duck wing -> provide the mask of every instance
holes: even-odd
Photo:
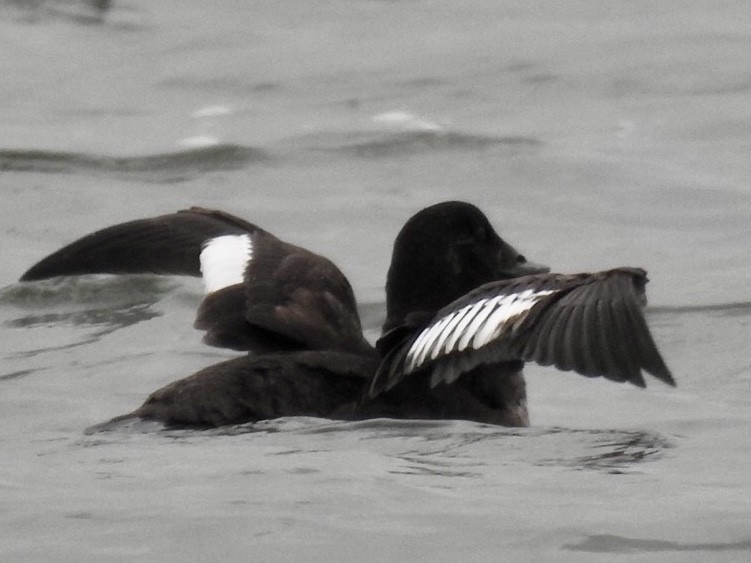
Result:
[[[178,212],[151,218],[135,220],[108,227],[85,236],[63,247],[35,264],[21,276],[20,281],[31,281],[63,276],[103,273],[117,274],[140,273],[197,276],[201,276],[199,258],[204,243],[211,238],[223,235],[261,232],[257,226],[226,213],[197,207]]]
[[[627,381],[644,388],[643,370],[671,385],[676,385],[655,344],[642,313],[645,302],[646,271],[638,268],[619,268],[603,272],[571,275],[551,274],[534,275],[483,285],[438,312],[427,325],[414,330],[388,350],[370,385],[369,395],[373,397],[391,388],[413,372],[431,369],[431,386],[441,383],[450,384],[464,373],[482,364],[516,361],[533,361],[542,365],[552,365],[564,371],[572,370],[589,377],[602,376],[615,381]]]
[[[194,207],[175,213],[118,224],[82,237],[43,259],[22,275],[21,282],[53,277],[100,273],[122,274],[147,273],[174,275],[203,276],[207,294],[199,308],[195,327],[206,331],[204,341],[211,345],[258,353],[313,349],[342,349],[370,354],[373,348],[364,340],[353,291],[344,274],[330,261],[299,247],[283,242],[259,227],[242,219],[221,211]]]

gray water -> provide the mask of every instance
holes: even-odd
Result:
[[[0,177],[3,268],[0,272],[0,561],[603,561],[747,561],[751,552],[751,158],[751,22],[746,1],[410,1],[328,0],[115,2],[107,13],[97,13],[84,1],[37,2],[0,2]],[[531,429],[512,430],[456,421],[342,423],[316,419],[286,419],[208,432],[168,431],[142,424],[113,433],[86,435],[86,427],[137,407],[153,389],[234,354],[203,346],[191,323],[202,294],[199,280],[150,277],[93,277],[18,285],[17,278],[39,258],[81,235],[114,223],[199,205],[227,210],[336,261],[354,284],[369,338],[377,336],[384,314],[384,280],[394,236],[407,218],[421,207],[449,198],[478,203],[502,235],[528,257],[566,273],[637,264],[650,272],[648,321],[679,386],[674,390],[652,380],[646,390],[529,365]]]

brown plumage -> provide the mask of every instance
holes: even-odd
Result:
[[[247,351],[248,355],[208,367],[153,393],[139,409],[114,421],[133,417],[159,420],[171,425],[209,427],[294,415],[354,418],[389,416],[404,418],[457,418],[511,426],[529,425],[523,365],[529,361],[644,387],[643,370],[673,386],[674,380],[656,348],[644,318],[646,272],[637,268],[622,268],[591,274],[548,274],[548,268],[532,263],[498,236],[483,213],[473,205],[461,202],[445,202],[424,209],[409,219],[397,237],[386,282],[387,316],[376,350],[364,339],[352,288],[340,270],[326,258],[282,241],[254,225],[225,213],[197,208],[173,214],[115,225],[79,239],[39,262],[22,276],[22,281],[88,273],[145,273],[203,275],[208,293],[199,308],[195,327],[205,331],[207,344]]]

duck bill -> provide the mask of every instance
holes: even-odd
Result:
[[[507,279],[539,274],[549,273],[551,268],[545,265],[529,261],[522,254],[509,244],[498,237],[498,247],[496,257],[496,270],[498,279]]]
[[[542,264],[527,261],[526,262],[518,263],[508,268],[502,269],[502,275],[507,276],[511,278],[538,274],[549,273],[550,271],[550,267]]]

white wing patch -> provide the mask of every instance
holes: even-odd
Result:
[[[418,336],[407,353],[405,360],[405,372],[409,373],[417,369],[427,361],[454,352],[459,352],[468,348],[473,349],[481,348],[500,336],[506,328],[520,316],[527,312],[542,298],[557,291],[528,289],[523,292],[482,299],[449,314],[424,329]]]
[[[253,255],[252,237],[248,234],[230,235],[221,236],[211,239],[206,242],[200,255],[200,265],[206,293],[209,294],[229,286],[243,283],[245,271]]]

